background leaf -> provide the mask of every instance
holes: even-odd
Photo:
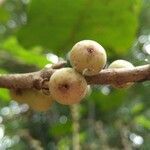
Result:
[[[138,23],[138,19],[137,17],[139,13],[141,5],[141,0],[128,0],[124,1],[116,0],[109,1],[105,0],[96,0],[92,1],[88,0],[78,0],[76,1],[64,0],[56,2],[55,0],[46,0],[40,1],[32,0],[28,8],[28,22],[17,34],[20,42],[27,47],[31,47],[37,45],[41,45],[44,47],[56,52],[60,55],[65,54],[72,46],[75,42],[85,39],[92,39],[97,41],[101,43],[105,47],[108,52],[113,51],[119,55],[123,55],[127,53],[129,48],[132,44],[135,38],[137,31]]]

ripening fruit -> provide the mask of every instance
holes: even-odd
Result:
[[[50,107],[51,106],[53,101],[51,96],[50,95],[46,95],[41,92],[43,91],[39,91],[34,89],[24,89],[23,91],[17,92],[12,90],[10,91],[10,95],[13,100],[15,100],[20,103],[25,103],[29,105],[33,110],[38,111],[47,111]]]
[[[133,64],[125,60],[117,60],[113,62],[107,67],[111,69],[116,68],[134,68]],[[116,84],[114,85],[115,84],[111,85],[116,88],[127,88],[131,86],[132,85],[134,84],[132,83],[126,83],[125,84],[121,84],[121,85]]]
[[[75,44],[69,53],[69,57],[71,65],[79,72],[85,75],[87,75],[89,76],[98,74],[103,67],[105,66],[107,59],[106,53],[104,49],[100,44],[95,41],[89,40],[84,40]]]
[[[53,98],[58,102],[65,105],[69,105],[77,103],[83,99],[85,97],[87,89],[87,85],[86,81],[82,75],[81,75],[73,69],[71,68],[62,68],[53,73],[51,77],[49,82],[49,86],[50,92]]]

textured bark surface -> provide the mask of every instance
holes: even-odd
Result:
[[[129,82],[137,82],[150,80],[150,65],[144,65],[140,66],[133,68],[130,69],[126,68],[109,69],[105,69],[101,71],[98,75],[87,77],[86,78],[87,82],[90,84],[110,84],[114,83],[121,84]]]
[[[150,80],[150,64],[146,65],[138,66],[137,67],[130,69],[125,68],[113,69],[105,69],[101,71],[98,75],[90,76],[85,76],[86,81],[87,79],[88,84],[112,84],[116,83],[117,84],[121,84],[131,82],[141,82]],[[37,88],[36,89],[48,88],[44,82],[44,81],[48,81],[53,73],[58,69],[64,67],[66,64],[66,62],[60,62],[60,63],[53,65],[49,68],[45,68],[40,71],[31,73],[21,74],[12,74],[0,75],[0,86],[1,88],[16,89]]]

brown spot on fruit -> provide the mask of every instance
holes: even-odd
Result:
[[[90,48],[87,48],[88,53],[90,53],[90,54],[94,52],[94,49],[89,47]]]
[[[69,85],[65,83],[66,84],[61,84],[58,86],[59,90],[63,91],[61,92],[67,92],[65,91],[69,90],[70,85],[69,87]]]

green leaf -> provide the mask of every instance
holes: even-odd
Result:
[[[6,23],[10,17],[9,13],[2,7],[0,5],[0,23]]]
[[[142,103],[138,103],[132,107],[131,112],[132,114],[136,114],[140,112],[144,109],[144,104]]]
[[[6,89],[4,89],[0,88],[0,100],[5,101],[10,101],[9,91]]]
[[[129,48],[132,44],[135,39],[138,27],[138,17],[141,6],[141,0],[125,0],[127,1],[113,0],[109,1],[105,0],[97,0],[93,1],[81,0],[72,1],[68,0],[62,0],[57,2],[54,0],[44,0],[42,1],[32,0],[29,5],[27,14],[28,18],[28,22],[17,34],[19,40],[23,45],[27,47],[31,47],[36,45],[40,45],[51,50],[56,52],[58,54],[64,54],[72,47],[74,43],[80,40],[87,39],[92,39],[97,41],[101,43],[108,51],[114,51],[118,54],[123,55],[127,53]]]
[[[45,57],[41,52],[42,51],[40,47],[36,47],[35,49],[35,47],[30,50],[28,50],[21,46],[15,37],[9,37],[8,39],[1,43],[0,44],[0,48],[5,50],[6,51],[15,59],[16,59],[21,62],[28,64],[35,65],[40,68],[44,67],[47,63],[51,63],[46,59],[46,55]]]
[[[95,89],[97,90],[93,90],[91,95],[90,98],[90,99],[95,101],[96,105],[98,106],[101,111],[106,112],[111,111],[119,107],[125,99],[125,98],[127,91],[128,90],[122,90],[124,89],[111,91],[107,96],[107,94],[103,94],[100,89]]]
[[[136,123],[144,127],[145,128],[150,129],[150,119],[146,118],[146,117],[142,115],[135,118],[135,123]]]
[[[60,136],[70,133],[71,129],[71,122],[68,121],[64,124],[58,123],[54,124],[51,128],[50,126],[49,133],[55,136],[59,136],[62,135]]]
[[[0,74],[6,74],[7,72],[5,69],[1,68],[0,69]]]

